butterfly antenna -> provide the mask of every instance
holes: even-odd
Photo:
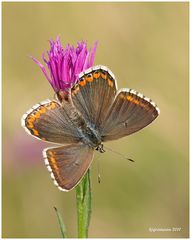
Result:
[[[132,159],[128,158],[122,154],[116,151],[115,151],[112,149],[104,146],[105,148],[106,149],[116,154],[122,158],[128,160],[132,162],[136,162]]]

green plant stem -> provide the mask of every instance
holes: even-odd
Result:
[[[78,238],[88,238],[88,230],[90,221],[91,213],[91,189],[90,174],[90,170],[88,170],[84,177],[81,181],[76,187],[76,193],[77,209],[78,227]]]

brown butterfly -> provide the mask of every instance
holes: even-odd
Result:
[[[25,114],[22,119],[22,125],[28,133],[41,140],[63,145],[62,146],[45,149],[43,153],[47,167],[50,172],[55,184],[61,190],[68,191],[74,188],[82,178],[87,171],[91,164],[95,149],[100,152],[104,152],[102,142],[119,139],[136,132],[150,124],[159,114],[159,109],[154,102],[133,90],[129,89],[121,89],[117,92],[117,84],[114,76],[110,70],[104,66],[95,66],[80,74],[78,83],[72,89],[68,96],[64,97],[59,93],[57,98],[61,97],[61,101],[57,100],[48,100],[36,105]]]

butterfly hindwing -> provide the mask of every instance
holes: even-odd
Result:
[[[155,103],[148,98],[145,97],[141,94],[133,90],[127,89],[123,89],[118,92],[114,101],[109,110],[101,135],[102,135],[102,141],[106,141],[118,139],[136,132],[145,127],[153,121],[159,114],[159,110]]]
[[[75,106],[82,114],[84,118],[98,130],[105,120],[107,112],[115,97],[117,90],[116,82],[112,72],[103,66],[96,66],[91,68],[80,74],[79,78],[79,82],[72,88],[71,93],[72,100]]]
[[[43,154],[45,158],[45,165],[46,163],[48,169],[51,173],[51,177],[53,178],[55,185],[57,185],[59,189],[64,191],[68,191],[75,187],[85,174],[89,167],[92,161],[93,157],[93,149],[86,145],[82,144],[73,144],[69,145],[55,148],[50,148],[43,150]]]

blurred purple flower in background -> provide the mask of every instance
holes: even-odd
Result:
[[[42,156],[42,149],[50,145],[51,147],[51,144],[40,141],[38,141],[28,136],[22,132],[18,131],[16,131],[13,135],[11,139],[8,139],[4,140],[3,146],[3,150],[4,158],[7,160],[3,162],[8,168],[9,170],[13,169],[18,170],[20,169],[21,171],[27,167],[31,167],[32,165],[41,164]]]
[[[48,67],[50,73],[48,74],[43,64],[36,59],[32,57],[32,58],[39,66],[52,86],[55,92],[57,92],[60,90],[65,90],[69,89],[77,82],[79,73],[94,65],[93,64],[96,50],[97,46],[97,41],[94,45],[92,50],[87,48],[87,43],[82,41],[78,43],[76,48],[68,44],[65,49],[61,44],[59,36],[58,38],[57,36],[56,41],[50,40],[50,51],[46,53],[48,54],[48,59],[45,58],[44,54],[41,56]]]

